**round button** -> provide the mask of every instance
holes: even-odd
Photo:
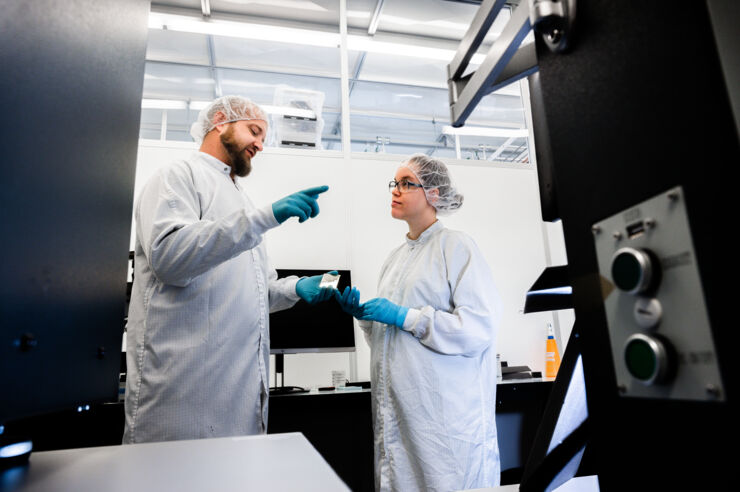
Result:
[[[659,338],[642,334],[634,334],[628,338],[624,348],[624,357],[627,370],[637,380],[646,385],[650,385],[667,381],[672,375],[674,364],[671,350],[667,343]]]
[[[662,317],[662,306],[658,299],[652,298],[640,297],[636,300],[633,313],[635,320],[640,327],[644,329],[649,329],[655,327],[660,321]]]
[[[636,294],[647,291],[652,285],[654,269],[653,262],[648,252],[634,248],[626,247],[618,250],[612,258],[611,271],[613,280],[616,286],[621,290],[631,294]]]

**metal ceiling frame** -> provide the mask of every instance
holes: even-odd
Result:
[[[524,2],[513,11],[510,19],[499,38],[493,43],[484,61],[476,71],[466,76],[462,75],[468,67],[470,60],[482,42],[495,19],[506,4],[506,0],[483,0],[480,8],[462,41],[452,61],[448,66],[448,83],[452,126],[458,127],[462,126],[483,97],[500,88],[537,71],[536,51],[533,43],[520,47],[521,43],[531,29],[528,3]]]
[[[480,9],[448,68],[448,73],[455,75],[447,81],[451,102],[455,94],[455,102],[450,104],[451,126],[462,126],[482,97],[536,70],[536,56],[533,43],[515,50],[531,28],[529,22],[528,5],[526,1],[521,4],[478,70],[470,75],[462,76],[473,55],[483,41],[500,10],[518,2],[510,0],[483,0]],[[187,63],[149,60],[154,63],[208,68],[214,81],[214,97],[221,97],[223,93],[218,69],[248,70],[269,73],[281,73],[280,71],[239,67],[218,66],[216,60],[213,35],[207,35],[208,64]],[[368,28],[368,35],[373,36],[377,30],[385,0],[377,0]],[[350,94],[360,76],[365,56],[364,52],[357,60],[353,71],[346,81]],[[211,16],[210,0],[201,0],[201,15],[207,19]],[[501,39],[513,38],[508,44],[514,46],[515,51],[511,53],[512,47],[502,54],[493,53],[503,45]],[[428,121],[423,116],[396,113],[387,117]],[[285,74],[337,79],[337,77],[292,71]],[[494,153],[496,158],[512,151],[512,145],[503,145]],[[368,111],[351,111],[358,116],[384,116],[380,112]],[[460,144],[459,138],[455,138],[455,146],[459,156],[460,149],[471,150],[476,148]],[[167,116],[163,109],[162,122],[162,138],[166,138]],[[341,110],[333,127],[333,134],[338,134],[341,126]],[[390,85],[429,88],[421,85],[377,82]],[[484,125],[512,126],[507,123],[479,122]],[[524,152],[520,152],[517,157],[509,160],[520,160]],[[345,79],[345,74],[338,79]]]
[[[470,75],[463,76],[473,55],[480,46],[493,22],[507,2],[503,0],[483,0],[469,29],[460,44],[454,58],[448,66],[448,85],[452,126],[461,127],[483,97],[504,86],[530,75],[538,70],[535,44],[520,45],[531,30],[535,29],[550,49],[557,52],[566,50],[575,17],[575,0],[527,0],[520,2],[513,12],[501,35],[491,46],[485,59],[478,69]]]

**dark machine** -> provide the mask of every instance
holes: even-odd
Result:
[[[149,1],[84,0],[19,2],[2,0],[0,4],[0,84],[2,123],[0,154],[3,164],[3,192],[0,196],[4,232],[0,248],[2,259],[0,291],[0,458],[27,457],[30,446],[12,447],[22,436],[10,436],[13,420],[75,407],[84,410],[92,403],[117,399],[126,283],[126,257],[128,253],[146,43]]]
[[[737,431],[737,371],[732,367],[737,340],[726,298],[726,282],[720,282],[720,259],[728,260],[721,272],[733,270],[728,238],[720,239],[718,232],[728,230],[732,179],[725,170],[740,163],[739,126],[740,116],[740,30],[740,4],[729,0],[684,2],[581,0],[503,2],[485,1],[449,68],[450,103],[453,126],[462,126],[480,99],[498,87],[527,76],[529,82],[543,220],[562,219],[569,262],[567,270],[586,385],[588,425],[579,427],[569,441],[571,458],[584,450],[582,470],[570,469],[566,474],[598,474],[601,490],[725,489],[734,481],[728,450]],[[463,77],[467,63],[504,4],[514,4],[510,21],[478,70]],[[550,490],[558,479],[562,483],[564,466],[553,467],[547,456],[538,461],[540,470],[527,469],[521,490]],[[565,447],[556,447],[552,453],[561,464],[568,463]],[[520,45],[532,28],[535,32],[535,43]],[[539,433],[548,442],[554,432]]]

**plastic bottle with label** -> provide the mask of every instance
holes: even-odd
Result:
[[[548,322],[548,334],[546,342],[545,361],[545,376],[549,378],[556,378],[558,370],[560,366],[560,355],[554,335],[552,324]]]

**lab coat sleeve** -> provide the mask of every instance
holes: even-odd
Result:
[[[293,306],[300,298],[296,291],[296,285],[300,278],[296,276],[291,276],[278,278],[275,269],[270,268],[268,272],[269,300],[269,308],[271,313],[287,309]]]
[[[200,198],[194,186],[191,174],[185,165],[174,165],[163,169],[149,181],[142,192],[136,208],[137,229],[144,252],[157,278],[166,284],[182,287],[186,286],[196,277],[222,263],[260,244],[264,232],[278,225],[270,206],[249,212],[244,208],[217,220],[203,220],[200,216]]]
[[[362,320],[357,320],[358,325],[363,332],[367,343],[370,344],[371,342],[371,335],[373,323],[372,321]]]
[[[437,310],[430,306],[425,306],[418,309],[410,308],[402,328],[417,337],[422,344],[438,352],[450,355],[475,356],[483,352],[495,341],[498,312],[498,295],[488,266],[472,239],[463,236],[443,246],[443,252],[453,307],[453,312]]]

